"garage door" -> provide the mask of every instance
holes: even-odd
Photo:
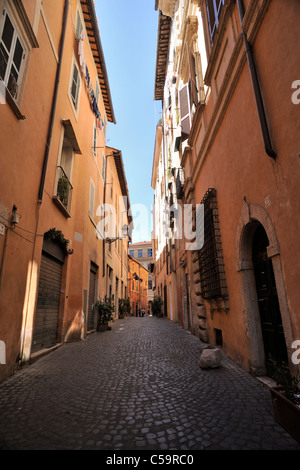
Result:
[[[57,333],[59,309],[62,274],[62,270],[63,264],[54,258],[43,252],[41,261],[37,303],[31,352],[35,352],[45,348],[49,348],[56,344],[57,340]]]

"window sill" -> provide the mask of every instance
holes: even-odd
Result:
[[[6,101],[14,113],[18,120],[25,120],[26,118],[22,113],[19,107],[11,95],[7,88],[5,88],[6,92]]]
[[[71,218],[71,216],[69,212],[57,196],[53,196],[52,200],[58,208],[63,214],[66,218]]]

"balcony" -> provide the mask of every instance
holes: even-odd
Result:
[[[177,172],[176,181],[176,193],[177,199],[182,199],[184,194],[184,193],[183,189],[185,180],[183,168],[178,168]]]
[[[53,197],[53,199],[56,204],[66,217],[71,217],[70,212],[72,193],[73,188],[64,170],[61,166],[57,166],[57,182],[56,193]]]

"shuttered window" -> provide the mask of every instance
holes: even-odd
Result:
[[[71,84],[71,87],[70,92],[72,100],[75,110],[77,110],[78,106],[78,101],[80,85],[80,77],[78,68],[75,62],[74,61],[73,68]]]
[[[190,129],[191,129],[190,102],[190,97],[189,84],[186,84],[179,92],[180,105],[181,121],[181,140],[184,141],[189,137]]]
[[[96,158],[97,155],[97,129],[94,123],[93,132],[93,153]]]
[[[190,75],[190,92],[191,102],[193,102],[196,106],[198,103],[198,91],[197,82],[196,67],[195,58],[189,46],[187,46],[187,51],[189,63]]]
[[[209,26],[211,41],[212,45],[213,43],[214,36],[219,24],[219,19],[222,8],[224,4],[225,0],[206,0],[208,17]]]

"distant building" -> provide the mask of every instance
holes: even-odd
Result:
[[[131,315],[136,316],[142,315],[142,312],[146,312],[149,308],[148,299],[148,281],[149,271],[139,262],[130,255],[128,255],[128,296],[130,300],[131,311]]]
[[[147,269],[149,273],[148,278],[148,301],[151,302],[154,296],[155,280],[153,273],[154,260],[153,251],[153,246],[152,241],[145,241],[141,242],[134,243],[129,245],[128,249],[128,253]]]

